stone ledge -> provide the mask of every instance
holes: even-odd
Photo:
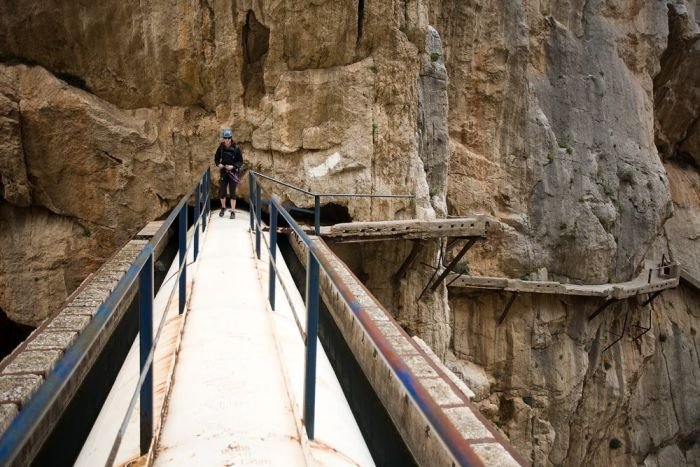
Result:
[[[164,223],[164,221],[152,221],[147,224],[141,231],[136,234],[136,239],[147,239],[153,237]]]
[[[462,394],[466,399],[471,400],[473,399],[475,395],[472,389],[466,383],[444,364],[442,362],[432,350],[423,340],[416,336],[412,339],[425,354],[429,358],[430,358],[433,364],[442,371]]]
[[[16,416],[19,410],[17,405],[12,403],[6,403],[0,405],[0,433],[4,432],[9,426]]]
[[[418,354],[412,355],[402,356],[402,360],[407,364],[413,374],[418,378],[439,378],[438,374],[426,360],[422,355]]]
[[[69,305],[75,307],[79,307],[98,308],[104,301],[104,299],[99,299],[81,298],[80,296],[74,300]],[[106,298],[108,295],[104,297]]]
[[[512,467],[520,466],[513,458],[507,450],[500,444],[496,442],[486,443],[472,444],[472,448],[487,466]]]
[[[488,430],[468,407],[464,407],[445,408],[445,413],[465,439],[485,439],[489,438],[493,439],[493,435]]]
[[[437,359],[433,352],[418,339],[411,339],[349,270],[320,239],[314,239],[319,251],[335,270],[334,274],[344,282],[343,286],[353,295],[352,300],[363,307],[365,315],[373,321],[369,326],[376,327],[407,366],[415,381],[420,384],[454,427],[472,448],[477,445],[482,446],[473,453],[487,465],[524,465],[525,461],[513,450],[506,438],[479,415],[469,401],[472,392]],[[322,269],[320,281],[322,297],[338,327],[397,428],[419,463],[448,465],[455,460],[446,449],[443,441],[431,435],[433,428],[408,392],[404,382],[392,371],[385,358],[381,357],[379,350],[346,302],[340,296],[338,289],[334,287],[326,273]],[[292,244],[303,264],[306,259],[305,250],[296,237]],[[497,445],[500,449],[492,448],[490,444]]]
[[[49,323],[46,329],[49,330],[60,330],[75,331],[79,332],[83,330],[91,320],[91,316],[67,315],[60,314]]]
[[[97,306],[86,306],[76,305],[72,303],[68,307],[64,308],[60,315],[65,316],[94,316],[98,308]]]
[[[19,374],[32,374],[46,376],[53,367],[63,353],[63,350],[25,350],[17,355],[2,371],[2,375]]]
[[[463,404],[463,400],[454,392],[448,383],[441,379],[430,379],[422,378],[420,381],[436,403],[441,406]]]
[[[16,404],[20,407],[28,401],[42,382],[43,378],[37,375],[0,375],[0,404],[5,404],[9,403]]]
[[[71,345],[77,336],[77,332],[71,331],[64,331],[56,332],[46,331],[37,335],[27,346],[27,350],[58,349],[63,351]]]
[[[395,352],[403,357],[408,356],[418,355],[417,349],[408,341],[402,336],[388,336],[388,340],[391,344]]]

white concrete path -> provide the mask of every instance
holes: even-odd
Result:
[[[314,442],[309,442],[299,424],[298,401],[290,400],[295,391],[289,387],[290,369],[285,367],[278,326],[267,305],[267,291],[260,279],[248,225],[247,213],[237,211],[238,219],[221,218],[214,212],[198,262],[198,271],[194,284],[166,416],[156,452],[155,465],[317,465],[319,457],[312,454]],[[359,462],[347,456],[341,464],[364,465],[372,459],[363,454]],[[358,451],[367,453],[364,446]]]

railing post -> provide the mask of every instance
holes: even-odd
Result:
[[[261,206],[262,202],[261,197],[261,189],[260,184],[256,184],[256,221],[255,225],[256,231],[256,249],[257,259],[261,259]]]
[[[209,187],[207,175],[208,175],[208,169],[204,174],[202,182],[202,199],[201,203],[202,207],[202,232],[205,232],[207,227],[207,222],[208,208],[207,208],[209,193]]]
[[[271,199],[270,206],[270,255],[269,278],[269,300],[272,310],[275,311],[275,297],[276,275],[275,267],[276,263],[277,235],[277,220],[278,222],[277,207]]]
[[[207,191],[206,189],[207,196],[207,215],[208,217],[211,211],[211,201],[212,181],[211,168],[207,168]]]
[[[200,192],[201,186],[199,182],[198,182],[195,188],[194,193],[194,250],[193,252],[194,260],[197,260],[199,247],[199,233],[200,227],[199,223],[200,219]]]
[[[319,264],[315,257],[311,251],[311,244],[308,249],[306,287],[307,321],[305,373],[304,390],[304,421],[306,428],[308,438],[314,440],[315,400],[316,366],[317,340],[319,315]]]
[[[254,228],[254,211],[255,207],[254,194],[254,188],[255,178],[251,170],[249,173],[249,195],[250,205],[249,209],[250,227],[250,232],[253,232]]]
[[[318,236],[320,235],[320,195],[314,195],[314,219],[315,231],[315,235]]]
[[[153,263],[153,256],[152,252],[139,274],[139,332],[140,370],[143,371],[153,343],[153,298],[154,294]],[[145,454],[149,451],[153,436],[153,363],[151,362],[146,376],[140,391],[140,455]]]
[[[182,314],[184,312],[186,300],[186,287],[187,281],[186,277],[187,263],[186,253],[187,233],[187,204],[184,203],[178,216],[178,235],[179,257],[179,265],[182,270],[179,282],[179,313]]]

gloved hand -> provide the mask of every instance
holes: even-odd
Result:
[[[233,169],[233,165],[227,165],[225,166],[226,170],[230,170],[229,171]]]
[[[220,169],[222,169],[224,167],[223,164],[220,163],[216,166]]]

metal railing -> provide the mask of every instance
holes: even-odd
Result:
[[[47,376],[45,380],[21,410],[0,439],[0,465],[23,465],[31,463],[57,422],[62,412],[77,391],[67,383],[75,377],[82,379],[90,369],[83,365],[91,348],[102,338],[103,329],[134,284],[138,281],[138,292],[140,375],[134,395],[108,460],[108,466],[113,461],[124,433],[124,428],[138,396],[140,400],[140,451],[142,455],[147,453],[153,441],[153,357],[167,313],[164,313],[155,338],[153,337],[154,253],[156,247],[177,219],[179,256],[179,297],[178,312],[183,313],[186,304],[187,244],[187,209],[190,198],[194,195],[194,234],[190,246],[194,247],[193,255],[196,261],[199,251],[199,227],[206,229],[206,219],[210,210],[209,201],[210,197],[211,175],[208,168],[198,179],[197,183],[183,197],[153,237],[144,247],[111,293],[99,307],[91,320]],[[173,297],[172,292],[168,304]]]
[[[255,214],[259,216],[259,211],[261,204],[259,179],[264,179],[314,198],[314,229],[315,235],[320,235],[320,210],[322,197],[368,198],[401,199],[415,199],[415,195],[404,195],[353,193],[320,193],[314,192],[300,188],[278,179],[253,171],[249,171],[249,195],[252,205],[256,205]],[[252,232],[254,227],[253,220],[253,210],[251,207],[250,212],[250,227]],[[256,246],[259,258],[259,240],[256,236]]]
[[[167,311],[174,296],[175,288],[174,286],[167,301],[154,339],[153,336],[153,258],[151,253],[146,272],[142,269],[139,279],[139,329],[140,375],[128,408],[124,416],[118,433],[113,443],[106,466],[113,465],[137,400],[140,400],[140,454],[143,455],[149,452],[153,439],[153,362],[156,347],[168,315]],[[178,282],[178,313],[182,314],[185,309],[187,298],[187,257],[192,246],[194,261],[197,261],[199,250],[199,228],[206,230],[207,217],[210,211],[211,181],[210,169],[207,169],[192,190],[187,193],[161,226],[149,243],[153,249],[166,234],[171,225],[178,219],[178,269],[175,275]],[[189,198],[194,192],[194,203],[193,236],[191,242],[187,245],[187,209]]]
[[[275,284],[278,271],[276,261],[278,216],[282,216],[307,248],[306,293],[306,335],[302,334],[306,344],[305,362],[303,420],[309,439],[314,439],[316,358],[319,317],[320,268],[322,268],[331,282],[337,289],[343,300],[352,311],[394,373],[459,465],[482,465],[481,461],[422,384],[418,380],[406,363],[394,350],[391,344],[374,322],[365,308],[347,286],[328,259],[321,252],[318,247],[293,218],[289,212],[276,197],[270,196],[268,203],[270,214],[269,245],[265,245],[269,251],[269,294],[268,299],[272,309],[275,310]],[[256,178],[260,177],[277,182],[285,186],[314,196],[316,208],[316,236],[320,233],[318,219],[320,194],[311,193],[264,175],[252,172],[249,177],[251,197],[251,233],[255,228],[257,256],[260,260],[261,214],[262,197],[260,185]],[[406,197],[399,195],[389,197]],[[385,195],[369,195],[379,197]]]
[[[297,313],[293,310],[293,315],[306,346],[304,397],[303,417],[309,439],[314,439],[316,361],[318,329],[319,287],[319,264],[317,255],[313,252],[313,246],[309,238],[284,206],[278,200],[271,197],[268,203],[270,210],[270,244],[266,246],[270,254],[269,285],[268,289],[271,308],[275,309],[275,289],[277,270],[276,261],[278,212],[303,240],[309,249],[306,283],[306,302],[307,314],[306,333],[301,326]],[[336,193],[317,193],[305,190],[275,178],[250,170],[249,175],[250,219],[250,230],[255,232],[257,259],[261,258],[262,189],[259,179],[264,179],[314,198],[314,233],[320,236],[320,217],[321,197],[392,198],[414,199],[416,195],[391,195]],[[291,304],[288,291],[284,289],[287,297]]]

